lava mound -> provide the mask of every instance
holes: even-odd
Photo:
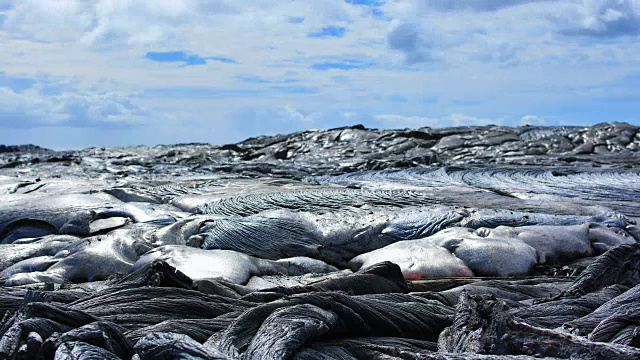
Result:
[[[532,357],[562,359],[640,359],[640,169],[640,134],[635,126],[618,123],[582,127],[465,127],[438,129],[375,130],[359,126],[253,138],[230,145],[184,144],[169,146],[89,149],[57,152],[33,145],[0,147],[0,359],[523,359]]]

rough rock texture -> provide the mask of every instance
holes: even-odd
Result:
[[[96,167],[112,167],[106,171],[117,173],[120,168],[123,176],[130,169],[144,172],[150,168],[168,165],[192,169],[198,172],[216,170],[233,173],[254,173],[291,177],[303,177],[311,175],[343,173],[366,170],[398,169],[426,165],[456,165],[489,164],[535,165],[606,164],[635,165],[639,160],[637,152],[640,148],[638,127],[623,123],[603,124],[587,127],[510,127],[490,126],[435,129],[427,128],[399,130],[384,130],[368,129],[360,125],[323,131],[307,131],[286,135],[264,136],[248,139],[240,143],[217,146],[202,144],[183,144],[168,146],[125,148],[94,148],[81,151],[54,152],[27,145],[3,147],[9,152],[0,159],[0,167],[11,168],[58,163],[71,166],[86,160]]]
[[[440,129],[374,130],[360,126],[253,138],[230,145],[186,144],[148,147],[100,148],[58,152],[33,146],[0,146],[0,359],[528,359],[640,359],[640,204],[640,134],[634,125],[615,123],[581,127],[464,127]]]

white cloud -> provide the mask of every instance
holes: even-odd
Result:
[[[415,116],[407,116],[395,114],[380,114],[374,116],[374,120],[378,121],[386,127],[402,128],[407,127],[413,128],[416,127],[422,127],[426,126],[431,127],[438,127],[447,126],[442,124],[440,119],[431,118]]]
[[[18,92],[8,87],[0,87],[0,123],[3,127],[26,128],[46,126],[95,127],[112,127],[146,124],[149,113],[138,105],[133,103],[127,95],[97,90],[88,91],[75,89],[65,84],[54,84],[40,85]],[[53,88],[58,87],[53,94],[47,94],[46,87]]]
[[[307,114],[300,110],[294,108],[290,106],[285,106],[277,112],[277,115],[282,118],[299,122],[306,123],[312,123],[319,118],[320,114],[318,112]]]
[[[565,8],[566,10],[559,14],[552,14],[553,18],[558,25],[562,33],[569,35],[577,35],[610,38],[625,36],[635,36],[640,35],[640,1],[634,0],[584,0],[573,7]]]
[[[450,63],[467,63],[474,60],[493,63],[499,66],[516,64],[558,55],[569,57],[577,54],[591,56],[587,49],[578,49],[584,42],[564,37],[568,35],[578,35],[595,41],[606,38],[633,37],[640,35],[640,0],[571,0],[503,1],[499,0],[459,1],[434,0],[430,1],[414,0],[392,8],[396,15],[387,33],[387,43],[390,49],[402,52],[408,64],[441,60]],[[537,54],[534,58],[527,56],[531,51]]]
[[[137,44],[142,45],[171,46],[207,42],[220,39],[210,38],[199,41],[193,37],[213,32],[222,35],[234,37],[242,35],[232,31],[239,28],[252,32],[266,32],[281,31],[294,25],[288,23],[289,16],[296,13],[305,16],[303,28],[322,25],[328,22],[349,22],[352,15],[357,15],[359,11],[340,2],[331,0],[320,0],[305,4],[267,0],[258,0],[242,5],[232,0],[52,0],[48,1],[34,0],[14,1],[15,9],[10,12],[4,28],[12,33],[43,41],[80,42],[86,45],[111,48]]]
[[[396,10],[397,15],[389,27],[386,38],[389,48],[401,52],[404,56],[407,64],[436,61],[455,62],[464,62],[475,59],[494,60],[497,47],[508,48],[514,48],[519,39],[513,39],[514,33],[521,33],[523,24],[516,23],[509,33],[496,28],[496,18],[509,19],[502,13],[485,13],[465,12],[460,10],[497,9],[501,8],[497,2],[485,1],[477,2],[411,1],[409,6],[402,7]],[[496,61],[504,62],[502,56],[498,55]],[[500,30],[500,34],[496,34],[496,30]],[[473,49],[468,51],[470,44]],[[490,48],[485,48],[488,43]]]
[[[456,113],[449,116],[449,120],[452,126],[469,126],[492,125],[501,125],[503,120],[499,119],[494,119],[480,118]]]
[[[389,32],[387,35],[387,41],[391,49],[400,51],[404,53],[406,63],[413,64],[430,60],[433,56],[431,53],[433,46],[428,36],[424,34],[419,28],[418,24],[406,22],[393,22]]]
[[[5,24],[5,29],[17,34],[25,35],[33,39],[44,41],[74,42],[79,41],[87,44],[99,46],[147,41],[159,41],[171,35],[171,30],[185,17],[197,15],[198,3],[193,1],[150,1],[106,0],[92,1],[70,0],[53,0],[44,2],[37,0],[24,0],[16,3],[16,7],[10,14]]]
[[[416,116],[407,116],[395,114],[383,114],[375,115],[373,118],[385,127],[400,128],[433,127],[437,128],[455,126],[470,126],[493,125],[500,125],[503,120],[480,118],[456,113],[450,114],[452,115],[437,118],[433,118]]]
[[[170,142],[176,124],[180,124],[180,141],[188,141],[190,135],[201,141],[227,141],[265,132],[284,132],[313,127],[331,127],[357,123],[388,126],[440,126],[495,123],[518,124],[524,114],[537,114],[548,123],[565,119],[590,122],[618,119],[603,107],[596,109],[592,98],[613,93],[619,98],[629,98],[640,92],[640,83],[628,81],[621,87],[618,82],[637,72],[640,65],[640,43],[634,35],[639,0],[576,1],[426,0],[386,1],[375,17],[369,7],[353,6],[338,0],[299,1],[257,0],[243,4],[230,0],[50,0],[0,0],[0,41],[5,52],[0,59],[0,69],[8,75],[34,79],[39,86],[19,93],[4,87],[0,104],[3,122],[22,118],[26,126],[103,126],[124,123],[153,123],[159,136],[148,135],[147,139]],[[146,52],[182,51],[202,57],[224,57],[234,59],[237,64],[212,61],[196,66],[148,61]],[[306,36],[326,26],[346,27],[345,37],[317,39]],[[627,118],[639,113],[630,101],[624,106]],[[59,87],[57,92],[47,94],[37,87]],[[292,15],[304,21],[289,22]],[[580,107],[596,110],[580,112]],[[392,102],[402,97],[406,102]]]

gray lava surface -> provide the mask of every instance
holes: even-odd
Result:
[[[635,125],[615,123],[581,127],[465,127],[434,129],[375,130],[359,126],[253,138],[227,145],[189,144],[55,151],[32,145],[0,146],[0,359],[525,359],[530,357],[561,359],[640,359],[640,133]]]

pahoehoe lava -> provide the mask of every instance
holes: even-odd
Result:
[[[375,130],[360,126],[254,138],[228,145],[189,144],[54,151],[31,145],[0,147],[0,359],[522,359],[534,357],[554,359],[640,359],[640,205],[640,133],[634,125],[615,123],[581,127],[463,127],[439,129]]]

